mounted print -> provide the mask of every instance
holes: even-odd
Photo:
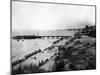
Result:
[[[76,4],[58,3],[48,2],[44,2],[17,0],[12,0],[11,3],[11,73],[14,74],[31,74],[38,73],[55,72],[72,71],[91,70],[96,69],[96,18],[95,20],[96,14],[96,6],[94,5],[86,5]]]

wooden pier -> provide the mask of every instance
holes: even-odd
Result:
[[[20,40],[24,41],[26,39],[57,39],[64,38],[68,38],[72,36],[38,36],[26,35],[18,35],[20,36],[15,36],[12,38],[18,41]]]

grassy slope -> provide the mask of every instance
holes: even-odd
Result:
[[[80,32],[77,32],[74,37],[73,37],[67,41],[65,45],[63,45],[59,46],[59,51],[59,56],[56,58],[54,67],[53,67],[55,71],[61,71],[76,70],[84,70],[95,69],[96,67],[96,40],[95,35],[95,31],[94,29],[96,28],[89,28],[88,30],[87,28],[88,35],[87,33],[86,35],[84,31]],[[62,52],[60,52],[60,51],[64,51]]]

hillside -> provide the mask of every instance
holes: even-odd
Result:
[[[56,71],[61,71],[76,70],[84,70],[95,69],[96,67],[96,42],[95,33],[96,35],[95,30],[96,32],[95,27],[95,26],[93,27],[89,27],[86,29],[85,27],[82,32],[78,32],[73,36],[75,37],[73,37],[67,41],[65,45],[59,45],[58,48],[59,50],[58,55],[55,59],[55,63],[53,68],[55,72]],[[86,32],[85,34],[85,30],[87,30]]]

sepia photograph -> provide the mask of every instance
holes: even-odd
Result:
[[[63,3],[43,2],[34,1],[20,0],[12,0],[11,3],[11,23],[12,21],[11,30],[11,74],[15,75],[18,74],[30,74],[39,73],[58,72],[76,71],[89,70],[95,70],[96,68],[96,6],[94,5],[71,4]]]

